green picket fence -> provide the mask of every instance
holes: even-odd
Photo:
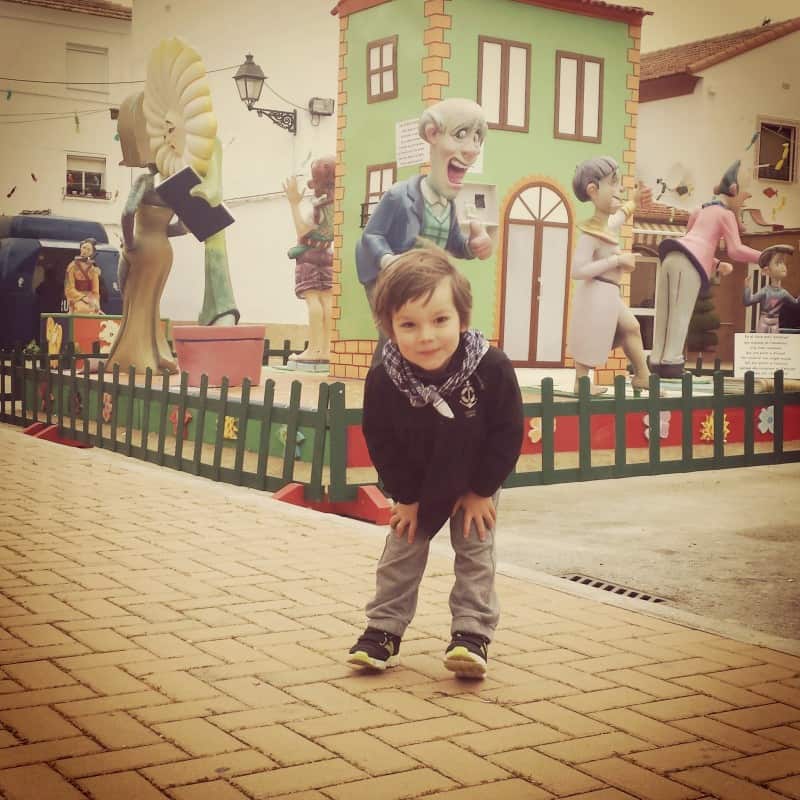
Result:
[[[246,380],[237,396],[231,396],[227,384],[210,392],[205,378],[198,389],[189,389],[186,376],[155,375],[149,370],[137,386],[135,373],[104,372],[102,361],[97,374],[76,370],[76,356],[25,355],[17,351],[0,354],[0,421],[26,426],[37,422],[55,425],[63,437],[215,480],[271,491],[293,482],[304,484],[308,500],[353,501],[360,486],[374,484],[378,478],[370,467],[354,467],[349,449],[352,430],[361,426],[361,408],[347,408],[343,383],[321,384],[311,404],[302,404],[302,383],[293,380],[287,402],[276,403],[274,380],[254,388]],[[692,377],[684,376],[678,396],[660,397],[658,377],[651,377],[651,392],[639,397],[626,397],[624,378],[617,377],[612,394],[592,398],[586,378],[577,397],[556,396],[552,379],[544,379],[538,401],[524,403],[525,418],[538,420],[541,446],[537,453],[524,452],[506,483],[508,487],[526,486],[800,461],[800,392],[785,392],[782,372],[775,373],[772,391],[756,393],[752,372],[746,375],[740,393],[725,394],[725,376],[717,369],[710,394],[693,394]],[[630,446],[628,421],[631,413],[647,419],[650,435],[645,448]],[[613,426],[613,445],[601,451],[593,447],[592,430],[600,415]],[[679,443],[664,447],[659,433],[662,412],[672,412],[674,424],[680,424]],[[756,436],[756,411],[770,405],[775,424],[768,440]],[[577,429],[577,446],[568,452],[556,446],[556,431],[571,424]],[[727,415],[742,408],[742,433],[737,441],[725,442]],[[696,411],[706,414],[712,434],[702,446],[696,440]],[[296,442],[304,440],[302,458]]]

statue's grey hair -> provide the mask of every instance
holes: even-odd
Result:
[[[478,124],[482,139],[485,138],[488,127],[483,109],[479,104],[460,98],[448,98],[426,108],[420,117],[418,129],[421,138],[426,139],[425,131],[427,126],[433,124],[439,132],[444,130],[454,111],[463,109],[465,104],[473,107],[474,119]]]
[[[616,161],[607,155],[582,161],[576,168],[572,183],[574,193],[579,201],[586,202],[590,199],[586,189],[590,183],[599,184],[602,179],[618,171],[619,167]]]

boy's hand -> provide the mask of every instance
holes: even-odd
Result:
[[[725,276],[730,275],[733,271],[733,266],[728,262],[720,261],[717,268],[720,276]]]
[[[402,538],[404,532],[407,532],[408,543],[412,544],[415,538],[417,529],[417,519],[419,502],[409,504],[397,503],[393,504],[390,520],[390,526],[398,538]]]
[[[459,509],[463,510],[464,519],[463,526],[463,532],[464,538],[469,538],[469,532],[474,521],[480,541],[486,541],[487,528],[493,530],[496,520],[496,511],[492,498],[478,495],[473,492],[468,492],[457,501],[453,509],[454,515]]]

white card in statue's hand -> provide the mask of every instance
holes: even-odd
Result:
[[[223,202],[213,207],[203,198],[191,195],[190,190],[201,183],[201,178],[191,166],[186,166],[160,183],[156,190],[164,202],[171,207],[190,232],[201,242],[233,223],[234,218]]]

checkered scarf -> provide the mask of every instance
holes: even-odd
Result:
[[[397,346],[391,341],[387,341],[382,351],[383,365],[395,386],[408,397],[410,403],[414,408],[432,404],[438,413],[447,418],[454,419],[454,414],[444,398],[463,385],[472,375],[490,346],[480,331],[469,330],[461,334],[461,344],[464,354],[461,363],[455,371],[448,375],[439,386],[424,383],[408,361],[401,355]]]

